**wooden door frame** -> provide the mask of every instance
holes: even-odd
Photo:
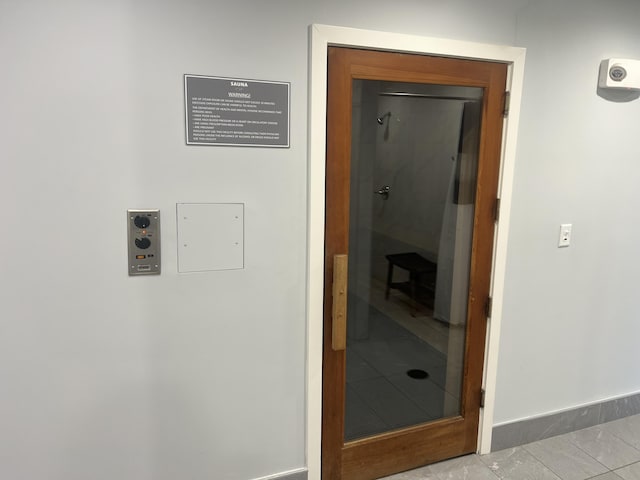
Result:
[[[501,62],[508,64],[507,88],[511,94],[509,115],[504,119],[503,138],[498,196],[501,200],[499,221],[496,225],[491,279],[493,303],[491,317],[488,321],[483,379],[485,393],[485,407],[481,409],[477,452],[484,453],[490,452],[492,431],[505,268],[517,134],[524,70],[525,48],[491,45],[392,33],[313,24],[310,28],[310,67],[309,71],[308,190],[307,316],[306,445],[308,480],[321,480],[322,382],[324,259],[325,181],[327,82],[327,51],[329,46],[342,46]]]

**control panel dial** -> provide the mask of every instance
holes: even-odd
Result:
[[[135,240],[135,244],[138,248],[143,249],[147,249],[151,246],[151,242],[147,237],[144,237],[140,238],[136,238]]]
[[[139,228],[143,229],[148,227],[150,224],[150,218],[146,216],[142,216],[138,215],[134,218],[134,225]]]

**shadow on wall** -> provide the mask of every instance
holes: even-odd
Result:
[[[597,87],[597,95],[604,99],[612,102],[621,103],[629,102],[640,98],[640,91],[632,90],[618,90],[606,88]]]

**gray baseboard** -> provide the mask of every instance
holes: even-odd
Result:
[[[285,472],[278,474],[270,475],[266,477],[262,477],[254,480],[308,480],[308,469],[301,469],[293,471]]]
[[[492,442],[491,451],[497,451],[533,442],[554,436],[563,434],[633,415],[640,414],[640,392],[626,397],[606,401],[554,414],[519,421],[494,427],[492,431]]]

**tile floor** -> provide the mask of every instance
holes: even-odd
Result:
[[[455,384],[447,377],[448,357],[432,345],[369,304],[350,296],[350,308],[360,306],[366,310],[366,334],[359,340],[349,339],[347,347],[345,439],[350,440],[407,426],[423,423],[458,413],[460,383]],[[410,369],[419,369],[428,373],[428,378],[412,379],[407,373]]]
[[[485,455],[470,455],[384,478],[388,480],[500,480],[640,480],[640,415],[633,416],[525,445]]]

